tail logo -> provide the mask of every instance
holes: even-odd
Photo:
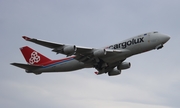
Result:
[[[38,63],[40,61],[40,57],[36,51],[35,51],[31,53],[31,58],[30,56],[29,63],[31,64]]]

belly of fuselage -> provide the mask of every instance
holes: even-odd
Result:
[[[60,62],[53,65],[45,66],[44,66],[41,68],[34,71],[35,72],[65,72],[72,71],[84,68],[87,68],[91,66],[88,66],[82,62],[77,61],[79,60],[73,59],[72,60],[65,62]]]

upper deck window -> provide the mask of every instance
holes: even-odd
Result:
[[[148,33],[144,34],[144,36],[148,35],[146,34]]]
[[[156,31],[154,32],[152,33],[159,33]]]

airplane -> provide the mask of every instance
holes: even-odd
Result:
[[[170,38],[170,36],[154,31],[155,32],[150,32],[146,33],[127,39],[116,44],[114,44],[101,48],[94,48],[77,46],[73,45],[69,45],[51,42],[46,41],[28,37],[26,36],[22,36],[23,39],[30,42],[41,45],[45,47],[51,48],[54,53],[55,51],[58,55],[60,53],[66,55],[67,55],[67,57],[62,59],[56,60],[52,60],[36,51],[27,46],[25,46],[21,48],[20,49],[25,59],[28,64],[16,63],[11,63],[11,65],[13,65],[23,69],[28,73],[33,73],[37,75],[42,73],[53,72],[67,72],[85,68],[94,68],[98,71],[94,73],[98,75],[105,73],[108,73],[109,76],[113,76],[121,74],[121,70],[127,69],[130,68],[131,64],[130,62],[125,62],[126,58],[130,57],[134,55],[146,52],[155,49],[159,49],[163,48],[163,46]]]

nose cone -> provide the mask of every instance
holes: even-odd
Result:
[[[163,35],[162,38],[163,42],[166,43],[170,38],[171,37],[167,35]]]
[[[170,36],[166,35],[164,35],[164,41],[167,42],[170,38]]]

